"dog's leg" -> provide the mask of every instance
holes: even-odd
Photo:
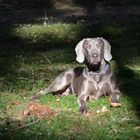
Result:
[[[117,90],[113,92],[110,94],[110,103],[112,107],[116,107],[121,106],[121,103],[119,102],[120,92],[121,91]]]
[[[41,96],[46,94],[47,93],[51,92],[53,93],[57,93],[61,94],[62,93],[68,88],[71,83],[71,81],[73,77],[73,71],[71,70],[67,71],[66,71],[60,74],[49,87],[39,91],[39,92],[36,93],[36,95],[31,97],[31,99],[37,99]]]
[[[108,81],[109,87],[110,91],[109,89],[108,93],[110,97],[109,101],[110,101],[111,106],[116,107],[121,106],[121,102],[120,104],[119,99],[121,93],[117,84],[117,80],[115,75],[112,73],[111,73],[109,77],[109,83]]]
[[[84,113],[88,112],[87,111],[86,102],[86,100],[88,96],[86,94],[82,94],[78,97],[77,101],[79,106],[79,112]]]

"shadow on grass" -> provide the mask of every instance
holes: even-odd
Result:
[[[120,66],[119,71],[119,75],[121,78],[120,86],[121,92],[122,92],[124,97],[126,96],[130,98],[130,100],[132,103],[132,109],[136,111],[135,112],[140,119],[140,93],[139,95],[140,89],[140,85],[139,87],[140,79],[140,71],[134,71],[130,69],[123,66]],[[123,103],[122,104],[123,106]]]
[[[125,5],[123,6],[128,5],[126,6],[132,5],[130,6],[135,5],[140,5],[140,4],[139,0],[130,1],[126,0],[111,1],[107,0],[100,0],[99,3],[100,4],[104,6],[116,6]],[[84,7],[88,7],[86,8],[93,7],[96,3],[97,5],[97,1],[95,0],[84,0],[82,1],[78,0],[74,0],[75,3],[79,4]]]

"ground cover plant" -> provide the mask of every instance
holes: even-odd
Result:
[[[91,139],[95,140],[106,139],[119,139],[125,140],[132,139],[132,140],[140,138],[140,89],[139,82],[140,84],[140,46],[139,48],[140,41],[138,38],[140,35],[140,28],[138,24],[132,23],[124,24],[104,23],[89,25],[66,24],[62,23],[58,23],[56,24],[51,24],[46,26],[40,25],[0,25],[0,36],[1,40],[0,55],[0,137],[3,139],[9,139],[13,140],[20,139],[33,139],[56,140],[67,139],[72,140]],[[122,94],[121,97],[122,107],[118,108],[111,108],[108,101],[108,97],[104,97],[87,103],[89,111],[87,115],[81,115],[78,111],[77,100],[74,95],[66,96],[53,96],[51,93],[40,98],[39,102],[33,102],[29,100],[29,97],[36,93],[40,89],[48,86],[59,73],[66,69],[73,68],[80,65],[75,61],[75,54],[74,49],[76,45],[82,38],[89,37],[96,37],[101,36],[107,39],[111,43],[112,47],[113,60],[110,62],[117,75],[120,89]]]

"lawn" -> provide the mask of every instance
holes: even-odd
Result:
[[[123,24],[103,23],[86,26],[87,25],[67,24],[58,23],[56,24],[51,24],[46,26],[42,25],[0,25],[0,36],[1,40],[0,53],[0,137],[3,139],[16,140],[20,139],[49,140],[86,140],[111,140],[109,139],[118,140],[127,140],[129,139],[134,140],[140,138],[140,88],[139,84],[140,82],[140,42],[139,38],[140,34],[140,25],[133,23]],[[114,57],[110,63],[117,73],[118,81],[121,92],[121,99],[122,107],[118,108],[111,108],[108,101],[108,97],[104,97],[97,100],[89,101],[87,102],[89,113],[85,115],[80,114],[78,111],[77,99],[74,95],[64,96],[56,96],[49,94],[42,97],[40,99],[37,103],[29,100],[29,97],[35,94],[40,89],[48,86],[58,74],[66,69],[82,66],[76,62],[74,49],[76,45],[82,38],[91,37],[96,37],[99,36],[104,37],[112,44],[112,53]],[[41,117],[39,110],[36,113],[35,106],[47,112],[42,112]],[[106,112],[101,110],[106,107]],[[30,107],[34,107],[32,111]]]

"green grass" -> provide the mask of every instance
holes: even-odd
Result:
[[[69,24],[63,24],[59,23],[46,26],[40,25],[19,25],[15,26],[5,25],[0,25],[0,36],[1,40],[0,57],[0,137],[3,139],[9,139],[13,140],[20,139],[29,139],[59,140],[63,139],[76,140],[88,139],[91,140],[104,140],[109,139],[118,140],[126,140],[130,139],[134,140],[140,138],[140,128],[136,126],[140,126],[140,94],[139,96],[140,88],[139,84],[140,82],[140,56],[139,58],[140,51],[139,46],[140,42],[138,38],[140,34],[140,26],[134,23],[129,23],[128,25],[118,24],[102,24],[102,23],[89,26]],[[39,101],[40,103],[49,105],[55,112],[60,112],[55,116],[53,116],[49,119],[42,119],[35,123],[34,123],[38,118],[31,116],[26,119],[20,125],[18,118],[16,118],[19,112],[25,109],[26,104],[29,103],[29,97],[36,93],[40,89],[48,86],[61,71],[81,65],[76,63],[74,49],[76,45],[82,38],[89,37],[95,37],[97,36],[101,36],[107,39],[111,43],[114,60],[110,63],[115,67],[115,60],[118,66],[118,80],[120,89],[122,93],[121,99],[122,107],[118,108],[111,108],[107,98],[101,98],[92,102],[87,102],[89,112],[93,112],[89,116],[81,115],[78,111],[77,98],[73,95],[60,97],[49,94],[41,97]],[[107,106],[108,112],[97,114],[96,111],[101,109],[103,106]],[[22,128],[19,126],[25,126]]]

